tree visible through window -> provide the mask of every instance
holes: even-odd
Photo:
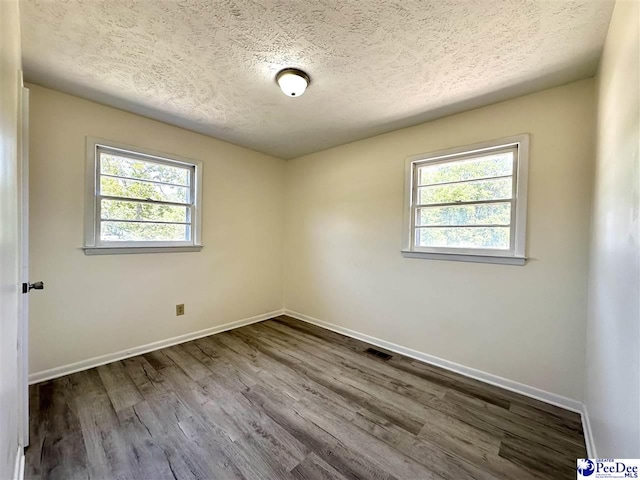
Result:
[[[410,166],[410,229],[409,250],[418,252],[483,254],[516,256],[523,253],[524,246],[517,241],[524,236],[517,230],[518,200],[524,208],[523,187],[519,177],[526,173],[521,165],[522,149],[521,143],[510,143],[476,150],[447,152],[412,160]]]
[[[184,246],[195,245],[194,230],[196,204],[195,185],[197,172],[195,164],[133,152],[95,144],[95,182],[92,187],[95,192],[93,203],[95,211],[94,234],[94,246]]]
[[[101,230],[100,237],[102,241],[190,241],[190,191],[191,169],[165,165],[153,162],[131,159],[105,152],[100,152],[100,163]],[[131,202],[124,199],[136,199]]]

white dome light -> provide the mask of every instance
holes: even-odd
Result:
[[[310,81],[309,76],[300,70],[294,69],[284,69],[277,74],[276,79],[277,82],[284,94],[291,97],[299,97],[304,93]]]

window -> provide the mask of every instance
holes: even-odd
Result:
[[[137,148],[89,138],[87,144],[87,216],[85,252],[89,254],[104,253],[136,253],[201,249],[200,233],[201,182],[202,166],[200,162],[195,162]]]
[[[408,257],[429,258],[524,265],[525,261],[525,247],[528,135],[519,136],[408,158],[406,168],[405,225],[403,254]]]

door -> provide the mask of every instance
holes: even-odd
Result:
[[[18,181],[19,191],[19,199],[20,245],[19,273],[22,284],[22,292],[19,304],[20,311],[18,331],[18,377],[20,385],[19,413],[21,421],[21,426],[19,438],[20,446],[24,448],[29,445],[29,412],[28,357],[29,311],[28,293],[30,288],[29,281],[29,160],[28,156],[29,150],[28,146],[29,110],[29,91],[20,81],[18,127],[19,177]]]

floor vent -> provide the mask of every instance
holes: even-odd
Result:
[[[387,360],[393,357],[391,355],[383,352],[373,348],[369,348],[364,351],[367,353],[373,355],[384,360]]]

